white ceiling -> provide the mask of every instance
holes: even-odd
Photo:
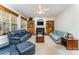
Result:
[[[43,15],[41,15],[35,14],[37,13],[33,10],[36,9],[37,9],[39,4],[8,4],[5,5],[11,8],[16,11],[17,11],[21,14],[27,17],[42,17],[55,16],[62,12],[64,10],[71,5],[68,4],[40,4],[43,8],[49,8],[49,11],[45,11],[47,12]]]

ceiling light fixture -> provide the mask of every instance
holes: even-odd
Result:
[[[38,9],[34,9],[35,12],[39,15],[46,14],[44,13],[50,9],[48,8],[44,8],[40,5],[38,5]]]

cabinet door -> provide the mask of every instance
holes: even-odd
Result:
[[[71,40],[67,40],[67,49],[72,50],[73,48],[73,41]]]
[[[78,42],[79,41],[75,40],[73,42],[73,49],[78,49]]]
[[[67,40],[67,48],[71,50],[78,49],[78,41],[76,40]]]

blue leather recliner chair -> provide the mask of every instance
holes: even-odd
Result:
[[[31,55],[35,53],[35,46],[32,42],[26,41],[28,42],[23,42],[16,45],[6,45],[0,48],[0,55]]]
[[[35,53],[35,44],[34,44],[31,42],[26,40],[31,37],[31,35],[29,32],[24,31],[26,30],[18,30],[18,32],[16,31],[8,32],[7,35],[9,39],[9,42],[7,42],[4,44],[0,45],[0,55],[31,55]],[[27,36],[28,33],[30,34],[28,35]],[[25,32],[27,33],[24,33]],[[26,37],[25,38],[25,36],[26,36]],[[28,36],[29,36],[29,37],[28,38]],[[17,39],[17,37],[18,37],[18,38]]]
[[[7,33],[8,37],[10,41],[11,46],[13,44],[17,44],[23,42],[27,40],[31,37],[32,33],[28,32],[25,30],[15,30],[17,31],[12,31]]]

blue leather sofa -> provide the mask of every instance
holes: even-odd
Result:
[[[17,44],[23,42],[27,40],[31,37],[32,33],[28,32],[25,30],[15,30],[17,31],[12,31],[7,33],[10,43],[11,44]]]
[[[6,39],[10,41],[8,43],[7,40],[4,44],[0,45],[0,55],[31,55],[35,53],[35,44],[34,44],[31,42],[27,41],[27,39],[31,37],[31,33],[27,32],[24,30],[19,30],[18,32],[16,31],[8,32],[7,35],[8,37],[6,37],[10,39]],[[21,32],[20,33],[20,31],[21,31]],[[25,33],[24,34],[24,32],[25,32]],[[30,35],[27,35],[28,34]],[[11,37],[9,37],[9,36],[10,36]],[[29,36],[29,37],[28,38],[28,36]],[[17,38],[18,37],[20,38]],[[12,43],[12,41],[13,41],[13,42]]]
[[[35,53],[35,46],[32,42],[26,41],[28,42],[23,42],[16,45],[8,45],[4,47],[0,48],[0,55],[31,55]]]
[[[56,30],[53,32],[49,33],[49,35],[55,43],[61,43],[61,37],[65,37],[63,36],[67,33],[57,30]]]

